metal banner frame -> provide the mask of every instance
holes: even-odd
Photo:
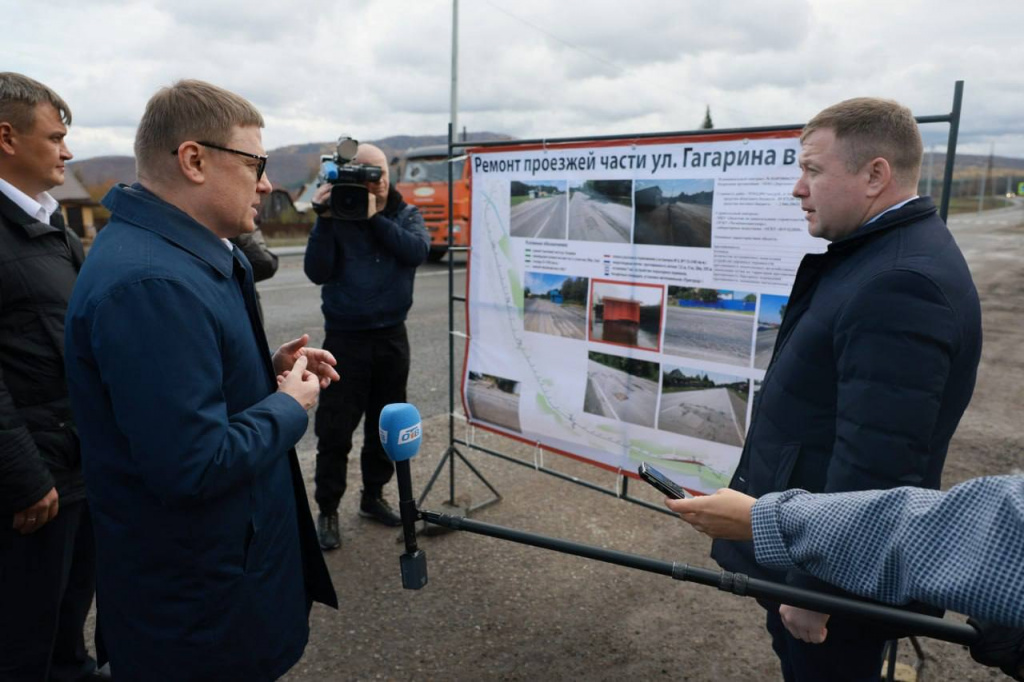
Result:
[[[455,340],[460,337],[468,343],[469,337],[455,329],[455,303],[460,302],[468,307],[467,296],[456,294],[454,282],[454,254],[460,252],[469,253],[472,248],[472,236],[468,247],[455,246],[453,238],[453,163],[457,146],[461,156],[468,149],[499,147],[510,148],[536,146],[549,149],[562,145],[597,142],[626,142],[671,137],[749,134],[794,131],[802,129],[804,124],[775,126],[615,135],[496,141],[470,143],[466,141],[455,142],[451,122],[448,127],[448,357],[449,362],[448,401],[448,444],[439,463],[417,500],[418,505],[422,504],[446,466],[448,470],[448,506],[457,506],[455,468],[456,460],[460,461],[491,491],[491,498],[474,505],[467,505],[464,511],[468,514],[501,501],[501,494],[465,456],[459,446],[487,454],[602,493],[616,497],[664,514],[675,515],[666,508],[631,496],[629,492],[629,477],[620,470],[616,477],[620,483],[613,490],[544,466],[540,458],[530,461],[488,448],[456,436],[456,411]],[[914,117],[919,124],[949,123],[949,131],[939,213],[945,223],[947,217],[960,121],[964,81],[955,81],[951,112],[946,114]],[[537,442],[535,447],[541,452],[549,449]],[[490,431],[506,437],[511,437],[497,431]]]

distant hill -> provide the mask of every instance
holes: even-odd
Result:
[[[334,142],[291,145],[271,150],[268,172],[275,186],[286,189],[293,194],[313,177],[319,164],[319,155],[333,152]],[[103,156],[70,163],[84,185],[92,192],[98,192],[100,198],[110,184],[119,182],[130,183],[136,180],[134,158],[130,156]],[[389,159],[399,156],[408,149],[422,146],[447,144],[447,138],[441,135],[423,136],[398,135],[371,141],[381,149]],[[954,176],[958,179],[976,178],[987,169],[989,159],[988,155],[973,155],[957,154]],[[993,177],[1024,174],[1024,158],[994,156],[993,161]],[[469,134],[469,141],[512,140],[511,136],[487,132]],[[934,158],[934,178],[941,178],[945,163],[945,153],[935,153]],[[927,176],[930,158],[925,154],[923,175]]]
[[[328,142],[291,145],[270,150],[269,155],[268,173],[274,185],[294,193],[313,177],[319,165],[319,155],[333,153],[334,141]],[[112,183],[131,183],[136,180],[135,163],[133,156],[103,156],[73,162],[69,164],[82,182],[91,191],[96,190],[101,196]],[[408,149],[422,146],[447,144],[447,137],[439,135],[427,136],[398,135],[369,142],[381,148],[389,159],[402,154]],[[509,136],[496,133],[483,132],[469,134],[468,139],[475,142],[514,139]]]
[[[989,161],[988,155],[979,155],[957,154],[955,162],[955,174],[965,173],[969,176],[983,172],[987,169]],[[1015,171],[1024,171],[1024,158],[993,156],[992,161],[993,173],[1001,172],[1008,173]],[[935,152],[934,157],[935,174],[940,174],[945,164],[946,157],[945,153]],[[927,151],[923,160],[923,169],[926,173],[930,160]]]
[[[100,156],[78,161],[73,161],[68,164],[85,187],[91,188],[102,186],[106,187],[113,183],[133,183],[136,178],[135,160],[133,156]]]

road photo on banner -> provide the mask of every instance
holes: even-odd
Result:
[[[754,367],[762,370],[767,368],[772,356],[779,329],[788,303],[788,296],[770,295],[766,294],[761,296],[760,309],[758,314],[755,350]]]
[[[664,286],[602,280],[593,280],[590,309],[590,340],[655,351],[659,350]]]
[[[583,409],[587,413],[648,427],[654,427],[657,400],[659,367],[657,363],[590,351],[588,355],[587,383]]]
[[[469,371],[466,389],[466,397],[471,419],[479,420],[517,432],[522,432],[519,414],[520,390],[520,382],[498,376]]]
[[[617,243],[629,243],[633,216],[632,209],[632,180],[577,180],[569,182],[569,216],[568,239],[572,240]]]
[[[634,244],[640,244],[709,248],[711,244],[712,226],[712,207],[715,183],[713,179],[689,179],[685,180],[639,180],[635,181],[634,202],[636,209],[636,223],[634,233]]]
[[[721,363],[749,367],[754,329],[757,297],[754,293],[729,290],[669,286],[667,292],[663,351],[668,354]]]
[[[573,339],[584,340],[586,331],[586,309],[589,284],[588,278],[561,275],[527,272],[525,277],[524,296],[524,331],[541,333]]]
[[[722,374],[691,368],[662,365],[662,392],[658,420],[658,429],[715,442],[742,447],[745,438],[747,408],[750,389],[749,380],[743,377]]]
[[[510,182],[510,234],[514,237],[554,239],[562,240],[566,239],[567,194],[566,196],[566,180],[523,181]]]

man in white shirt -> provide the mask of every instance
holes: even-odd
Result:
[[[47,191],[64,182],[66,162],[73,157],[64,142],[71,119],[70,107],[52,89],[19,73],[0,73],[0,565],[3,574],[0,590],[0,680],[80,680],[92,674],[96,665],[86,652],[82,629],[93,598],[95,565],[93,536],[81,472],[79,442],[69,403],[63,365],[63,329],[65,312],[84,254],[77,236],[65,226],[58,204]]]

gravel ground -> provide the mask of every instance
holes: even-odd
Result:
[[[352,495],[341,507],[345,547],[327,556],[342,603],[340,613],[316,606],[311,616],[312,634],[306,653],[286,680],[620,680],[624,679],[781,680],[763,623],[763,611],[751,600],[657,575],[460,532],[420,539],[428,558],[429,584],[421,591],[402,590],[397,561],[402,550],[397,533],[357,518]],[[971,257],[971,266],[983,303],[984,349],[975,396],[953,440],[944,477],[946,487],[975,476],[1004,473],[1024,467],[1024,439],[1019,430],[1019,407],[1024,401],[1024,273],[1020,227],[994,233],[1000,246]],[[656,558],[716,568],[708,556],[710,541],[673,518],[481,453],[463,451],[504,496],[500,503],[473,514],[479,520]],[[964,647],[921,638],[927,662],[920,680],[997,680],[1002,674],[975,664]],[[421,491],[447,444],[447,420],[441,417],[427,421],[422,454],[413,461],[414,488]],[[612,489],[615,476],[585,464],[548,454],[545,465]],[[487,500],[488,492],[460,462],[456,471],[458,503]],[[475,442],[532,461],[533,449],[477,429]],[[442,512],[449,493],[445,473],[422,506]],[[659,495],[634,482],[630,493],[660,503]],[[911,646],[904,639],[899,660],[912,664]],[[311,487],[310,453],[303,455]]]
[[[403,591],[399,571],[399,533],[356,517],[357,495],[347,495],[341,506],[344,548],[326,555],[342,605],[338,612],[316,605],[311,614],[311,638],[304,656],[284,679],[294,682],[333,680],[651,680],[780,680],[763,622],[763,611],[751,600],[656,575],[460,532],[421,537],[420,546],[427,555],[429,584],[420,591]],[[1021,323],[1024,251],[1018,229],[970,262],[983,302],[985,343],[975,397],[953,441],[944,478],[945,487],[974,476],[1003,473],[1024,467],[1024,438],[1017,427],[1024,394],[1024,327]],[[479,520],[656,558],[716,568],[708,557],[710,541],[673,518],[475,451],[462,450],[504,497],[501,502],[473,514]],[[964,647],[922,638],[927,663],[922,680],[995,680],[1001,675],[973,663]],[[445,416],[425,421],[422,452],[412,463],[415,490],[422,490],[449,442]],[[612,490],[615,476],[591,466],[548,453],[546,465]],[[456,470],[456,501],[462,505],[488,500],[489,493],[460,461]],[[532,461],[533,449],[476,429],[474,442]],[[423,508],[447,512],[448,481],[446,472],[437,482]],[[307,436],[298,448],[312,499],[312,439]],[[660,504],[659,494],[634,481],[630,493]],[[358,481],[358,457],[353,457],[349,480]],[[913,663],[908,644],[902,644],[900,660]],[[460,437],[469,432],[459,424]]]

